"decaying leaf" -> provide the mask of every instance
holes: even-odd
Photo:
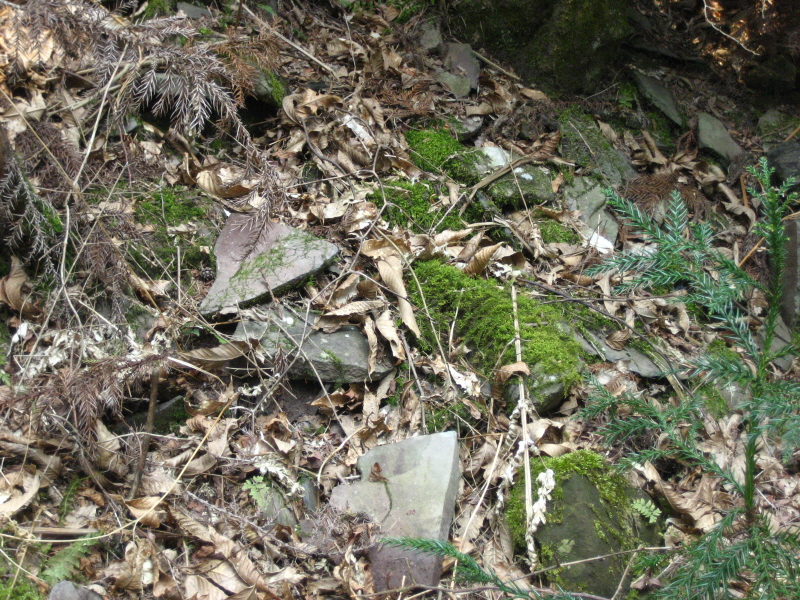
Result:
[[[400,260],[397,256],[389,256],[377,262],[377,266],[382,279],[388,288],[398,296],[398,306],[401,318],[404,323],[418,338],[421,334],[416,321],[412,307],[407,298],[407,294],[402,277],[402,268]]]
[[[476,252],[468,264],[464,267],[464,273],[471,275],[477,275],[483,273],[496,251],[502,244],[499,243],[488,247],[483,248]]]
[[[0,302],[3,302],[14,310],[19,312],[22,318],[33,321],[37,320],[41,317],[42,313],[41,309],[33,303],[28,300],[32,288],[29,283],[27,275],[23,269],[21,261],[15,256],[11,255],[11,267],[8,275],[0,280]]]
[[[205,369],[220,369],[227,366],[228,362],[242,356],[248,351],[249,347],[247,343],[234,341],[211,348],[201,348],[185,352],[179,353],[180,358],[190,363]]]

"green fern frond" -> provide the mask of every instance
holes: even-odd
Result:
[[[52,585],[58,582],[72,577],[74,573],[79,566],[80,559],[86,557],[90,551],[99,541],[99,537],[95,535],[88,535],[77,540],[54,555],[48,560],[45,567],[40,576],[43,580]]]

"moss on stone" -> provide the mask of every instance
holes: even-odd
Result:
[[[128,251],[133,259],[132,262],[144,275],[153,279],[161,279],[166,277],[165,269],[177,259],[177,246],[181,247],[181,270],[187,274],[187,284],[189,270],[202,268],[204,266],[215,268],[215,258],[213,252],[207,253],[202,249],[214,247],[214,234],[208,227],[204,233],[202,226],[197,233],[188,235],[171,235],[167,229],[191,222],[200,225],[208,222],[211,210],[210,202],[204,201],[196,195],[177,189],[167,188],[137,204],[135,213],[137,221],[144,225],[150,225],[154,230],[147,235],[145,247],[140,243],[129,244]],[[171,268],[170,276],[174,273]]]
[[[414,284],[410,281],[411,299],[420,308],[423,295],[434,322],[445,327],[444,331],[434,332],[423,311],[418,319],[423,336],[420,342],[424,350],[433,351],[437,348],[434,335],[441,334],[446,338],[448,325],[455,322],[455,331],[473,352],[470,356],[474,365],[488,373],[498,364],[515,362],[514,346],[510,343],[515,337],[510,291],[494,282],[471,277],[453,267],[434,261],[418,263],[414,268],[422,288],[422,297]],[[555,375],[566,388],[579,380],[581,346],[563,326],[564,316],[555,306],[539,304],[521,292],[517,302],[522,341],[522,358],[532,368],[536,364],[543,373]]]
[[[558,505],[563,498],[562,484],[575,474],[585,476],[597,489],[602,500],[609,508],[621,513],[622,517],[629,517],[630,509],[629,485],[624,477],[614,472],[602,456],[589,450],[581,450],[558,457],[535,457],[531,459],[531,479],[535,480],[538,475],[548,469],[553,469],[556,485],[551,494],[553,504]],[[520,467],[516,482],[510,492],[506,507],[506,515],[511,536],[516,548],[522,551],[525,547],[526,522],[525,505],[525,485],[523,472]],[[548,521],[554,523],[562,523],[563,515],[556,512],[548,512]],[[608,528],[604,524],[600,524],[605,536]],[[627,544],[620,542],[623,547],[632,543],[634,539],[630,539]],[[534,485],[534,502],[538,499]],[[624,523],[627,519],[621,517],[620,522]]]
[[[619,185],[623,180],[625,174],[632,170],[625,160],[604,136],[595,123],[593,118],[576,106],[572,106],[559,113],[558,118],[561,135],[560,150],[565,159],[578,165],[589,168],[597,173],[601,180],[604,176],[614,185]]]
[[[443,171],[455,180],[468,185],[477,184],[478,178],[475,169],[471,168],[475,161],[469,150],[460,143],[445,128],[435,127],[428,129],[413,129],[406,132],[405,137],[411,151],[411,158],[415,165],[423,170],[437,173]]]
[[[557,221],[553,219],[546,219],[538,223],[543,242],[547,244],[550,243],[561,243],[576,244],[580,242],[580,237],[573,231]]]
[[[426,182],[413,183],[406,181],[396,181],[384,184],[383,189],[383,194],[377,192],[368,197],[379,207],[383,206],[384,198],[389,205],[383,214],[390,224],[404,228],[412,227],[416,230],[432,231],[438,232],[446,229],[458,230],[463,228],[465,224],[458,214],[458,210],[454,209],[445,217],[447,207],[433,207],[438,195],[434,186]],[[435,227],[441,221],[440,225]]]

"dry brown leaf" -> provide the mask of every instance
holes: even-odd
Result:
[[[198,172],[195,177],[198,186],[208,193],[219,198],[234,198],[243,196],[251,192],[255,186],[255,182],[243,180],[244,171],[237,166],[218,163]]]
[[[359,295],[363,297],[371,300],[377,298],[380,290],[380,286],[376,282],[372,280],[364,280],[358,283],[357,288]]]
[[[376,319],[375,324],[377,329],[383,337],[389,342],[392,354],[397,359],[402,360],[406,360],[406,354],[401,340],[390,311],[386,310]]]
[[[464,273],[470,275],[481,275],[486,268],[497,250],[502,244],[499,243],[494,245],[480,249],[475,254],[468,264],[464,267]]]
[[[31,290],[27,275],[23,269],[21,261],[15,256],[11,255],[11,267],[8,275],[0,280],[0,301],[6,304],[14,310],[19,312],[22,317],[27,320],[34,321],[38,320],[41,316],[42,312],[40,308],[27,300]]]
[[[332,311],[328,312],[325,316],[348,316],[358,314],[364,314],[372,310],[382,308],[386,303],[382,300],[366,300],[364,301],[360,301],[352,302]]]
[[[358,273],[352,273],[340,283],[331,295],[328,303],[330,307],[339,307],[343,305],[357,293],[360,276]]]
[[[166,516],[165,510],[156,510],[157,506],[162,503],[163,498],[159,496],[146,496],[124,501],[126,505],[135,518],[139,520],[145,526],[153,528],[158,528],[163,520]]]
[[[225,367],[229,361],[242,356],[246,353],[250,346],[244,342],[236,342],[234,341],[211,348],[201,348],[186,352],[179,353],[179,357],[185,361],[195,365],[204,369],[219,369]]]
[[[6,472],[0,480],[0,495],[4,500],[0,505],[0,514],[6,517],[10,517],[23,508],[35,497],[40,488],[40,478],[38,472],[31,473],[23,469],[12,472]]]
[[[481,230],[471,239],[467,243],[462,249],[456,259],[460,262],[469,262],[478,250],[485,234],[484,230]]]
[[[402,277],[402,266],[400,260],[397,256],[390,256],[378,261],[377,266],[382,279],[388,288],[398,296],[398,305],[400,316],[403,322],[417,337],[421,336],[411,305],[406,298],[407,294]]]
[[[503,366],[495,372],[495,379],[492,388],[492,397],[496,400],[502,399],[505,385],[510,378],[515,375],[526,376],[530,376],[530,370],[527,364],[523,360],[515,363]]]
[[[618,351],[623,350],[632,335],[631,330],[629,329],[623,329],[611,333],[606,337],[606,341],[611,348]]]
[[[378,342],[375,330],[375,323],[371,316],[366,316],[363,325],[364,332],[367,338],[369,347],[368,366],[368,375],[374,371],[377,362]]]

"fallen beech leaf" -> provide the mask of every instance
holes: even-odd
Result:
[[[406,360],[406,354],[397,329],[394,324],[390,311],[386,310],[375,320],[375,326],[382,336],[389,342],[392,353],[395,358],[402,360]]]
[[[623,329],[618,331],[613,332],[606,337],[606,341],[611,348],[620,352],[625,347],[632,334],[630,329]]]
[[[38,493],[40,486],[40,478],[38,473],[31,474],[23,470],[6,474],[3,479],[3,484],[0,488],[0,495],[7,499],[0,506],[0,514],[10,516],[14,514],[26,506],[34,497]],[[25,491],[19,492],[20,488]]]
[[[497,244],[478,250],[464,269],[464,273],[470,275],[479,275],[485,270],[491,260],[492,257],[502,244]]]
[[[182,352],[178,355],[184,360],[205,369],[223,368],[230,360],[243,356],[248,349],[248,345],[243,342],[231,342],[212,348],[203,348],[197,349],[187,352]]]
[[[328,312],[326,316],[347,316],[357,314],[364,314],[369,311],[383,307],[385,303],[381,300],[367,300],[365,301],[358,301],[347,304],[335,310]]]
[[[159,496],[147,496],[133,499],[125,502],[126,505],[135,518],[139,519],[142,524],[148,527],[158,528],[166,514],[163,510],[159,511],[155,509],[164,499]]]
[[[398,296],[398,306],[402,322],[418,337],[422,336],[416,322],[412,307],[406,298],[407,294],[402,278],[402,268],[400,260],[397,256],[389,256],[384,259],[378,261],[377,266],[382,279],[389,289]]]
[[[14,310],[19,312],[24,319],[34,321],[41,317],[42,312],[40,308],[27,300],[31,288],[26,274],[22,267],[22,263],[17,257],[12,255],[11,258],[11,266],[9,274],[0,280],[0,301],[8,305]]]

